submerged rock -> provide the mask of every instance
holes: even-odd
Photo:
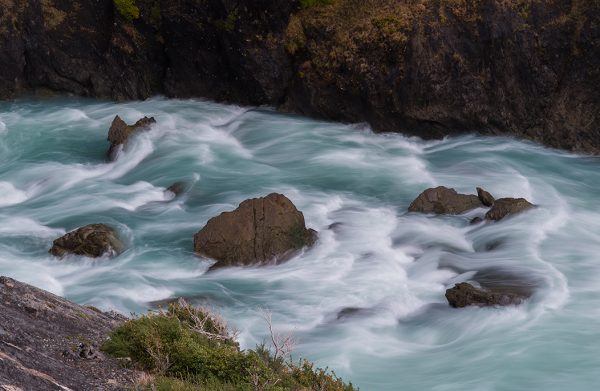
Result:
[[[479,187],[476,188],[478,197],[481,203],[485,206],[490,207],[494,204],[495,200],[493,196],[488,192]]]
[[[49,252],[53,255],[60,257],[69,254],[83,255],[89,257],[99,257],[105,254],[112,256],[119,254],[122,250],[125,247],[113,229],[103,224],[90,224],[70,232],[59,238],[53,241],[53,245]]]
[[[494,204],[490,210],[486,213],[485,218],[488,220],[492,220],[496,221],[500,220],[509,215],[519,213],[534,207],[535,206],[523,198],[503,198],[495,200]]]
[[[134,125],[128,125],[117,115],[114,119],[109,130],[107,139],[110,143],[109,149],[107,152],[107,156],[110,161],[113,161],[117,159],[119,151],[126,145],[131,135],[140,130],[148,129],[152,124],[157,123],[153,117],[144,117],[136,122]]]
[[[491,306],[496,305],[503,306],[520,304],[526,297],[514,292],[502,291],[497,291],[490,289],[477,288],[470,284],[464,282],[455,285],[453,288],[447,289],[445,295],[449,305],[456,308],[460,308],[472,305],[479,306]]]
[[[411,203],[408,209],[409,212],[416,212],[442,214],[461,214],[469,210],[484,206],[477,196],[457,193],[454,189],[440,186],[439,187],[426,189]]]
[[[306,228],[303,213],[297,210],[291,201],[282,194],[272,193],[265,197],[250,199],[241,203],[238,208],[230,212],[225,212],[209,220],[204,228],[194,236],[194,249],[196,253],[216,260],[217,262],[212,268],[261,264],[273,262],[283,261],[304,247],[312,245],[317,237],[316,231]]]
[[[185,182],[176,182],[167,188],[166,191],[171,193],[175,196],[179,196],[187,190],[188,186]]]

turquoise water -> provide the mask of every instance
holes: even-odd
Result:
[[[365,126],[328,123],[256,109],[220,105],[207,102],[157,99],[120,105],[89,100],[55,99],[0,103],[0,273],[80,302],[127,313],[144,311],[160,300],[181,296],[216,308],[240,333],[241,346],[250,347],[267,339],[266,328],[260,316],[261,307],[272,311],[276,330],[294,333],[298,342],[293,356],[312,359],[366,390],[596,390],[600,367],[600,159],[569,154],[510,139],[469,136],[429,142],[393,134],[374,134]],[[304,214],[308,225],[321,233],[317,245],[282,265],[257,268],[232,268],[204,274],[212,262],[192,254],[192,237],[210,217],[234,208],[243,200],[275,191],[286,194]],[[424,188],[442,184],[470,194],[480,185],[496,196],[526,197],[540,208],[495,224],[468,225],[468,220],[484,210],[473,211],[464,216],[440,217],[405,213],[409,204]],[[473,276],[479,270],[494,276],[508,273],[536,290],[525,304],[519,307],[451,309],[445,302],[444,289]],[[129,249],[115,259],[54,258],[47,253],[53,239],[74,228],[99,221],[118,228]],[[159,123],[151,130],[136,137],[115,163],[105,163],[107,129],[116,113],[130,123],[145,115],[153,115]],[[192,186],[184,196],[172,199],[164,189],[179,180]],[[350,307],[362,310],[339,318],[340,310]]]

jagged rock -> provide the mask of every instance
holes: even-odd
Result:
[[[114,119],[109,130],[107,139],[110,143],[110,147],[106,154],[110,161],[116,160],[120,151],[127,143],[131,135],[140,130],[148,129],[152,124],[157,123],[153,117],[144,117],[139,120],[133,125],[128,125],[117,115]]]
[[[272,193],[265,197],[250,199],[241,203],[237,209],[231,212],[225,212],[216,217],[211,218],[204,227],[194,237],[194,249],[196,253],[216,260],[217,262],[213,267],[251,265],[282,261],[286,259],[296,251],[313,244],[317,238],[316,231],[306,228],[303,213],[297,210],[291,201],[282,194]]]
[[[426,189],[411,203],[408,209],[409,212],[416,212],[442,214],[460,214],[472,209],[483,206],[478,197],[474,195],[469,195],[457,193],[454,189],[440,186],[439,187]]]
[[[478,197],[481,203],[485,206],[489,207],[493,206],[495,200],[493,196],[488,192],[479,187],[476,188]]]
[[[495,200],[493,207],[486,213],[485,218],[488,220],[492,220],[496,221],[500,220],[508,215],[519,213],[528,209],[529,209],[535,206],[523,198],[503,198]]]
[[[456,308],[460,308],[472,305],[481,306],[491,306],[496,305],[503,306],[520,304],[525,298],[516,293],[490,290],[475,287],[472,285],[464,282],[455,285],[453,288],[447,289],[445,295],[448,301],[449,305]]]
[[[113,329],[127,319],[123,316],[113,313],[104,313],[81,306],[42,290],[6,277],[0,277],[0,390],[125,390],[130,388],[135,374],[121,365],[117,361],[98,352],[99,348]]]
[[[68,233],[58,239],[54,240],[53,245],[49,252],[53,255],[61,257],[67,254],[72,254],[81,255],[89,257],[99,257],[105,254],[112,256],[119,254],[122,250],[124,246],[113,229],[103,224],[90,224]]]

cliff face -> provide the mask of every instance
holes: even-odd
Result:
[[[133,373],[109,357],[103,355],[98,349],[113,328],[124,321],[124,317],[114,314],[101,312],[93,308],[78,305],[39,289],[6,277],[0,277],[0,390],[124,390],[133,386]]]
[[[302,8],[298,0],[135,0],[140,17],[127,19],[116,9],[112,0],[77,0],[70,2],[55,0],[0,0],[0,97],[8,98],[29,89],[42,89],[116,99],[142,99],[158,93],[174,97],[202,97],[245,104],[269,104],[288,111],[342,121],[368,121],[376,130],[397,131],[428,138],[463,132],[516,135],[556,147],[600,153],[600,16],[600,0],[405,0],[334,0],[331,4]]]

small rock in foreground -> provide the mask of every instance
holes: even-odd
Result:
[[[90,224],[72,231],[53,241],[53,246],[49,251],[52,255],[60,257],[69,254],[81,255],[94,258],[107,254],[111,256],[117,255],[123,250],[124,246],[113,229],[103,224]]]

